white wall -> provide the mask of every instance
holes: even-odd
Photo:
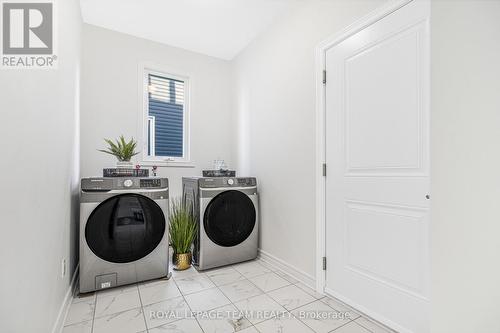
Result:
[[[432,331],[437,333],[448,332],[500,332],[500,129],[500,1],[433,1],[431,11],[432,62],[431,141],[432,210],[431,229],[432,290]]]
[[[77,263],[76,224],[78,220],[78,194],[79,166],[78,135],[80,48],[81,15],[78,0],[57,1],[58,34],[59,46],[58,55],[60,68],[52,70],[0,70],[0,142],[3,159],[0,165],[0,204],[1,208],[0,257],[1,266],[0,281],[0,332],[51,332],[69,288],[71,278]],[[66,276],[61,277],[61,262],[64,257],[68,266]]]
[[[315,171],[315,106],[315,48],[317,44],[379,6],[383,1],[308,1],[298,6],[253,42],[235,59],[234,68],[236,96],[235,105],[238,115],[238,169],[257,177],[259,184],[261,215],[261,250],[291,265],[313,280],[315,275]]]
[[[83,34],[82,85],[81,140],[81,177],[102,176],[102,167],[115,167],[115,157],[96,151],[105,147],[103,138],[114,138],[120,135],[138,137],[138,124],[139,102],[144,97],[139,93],[138,84],[140,80],[138,66],[143,62],[158,64],[158,70],[165,69],[190,75],[191,93],[190,116],[191,128],[191,158],[194,163],[195,168],[164,167],[159,169],[158,176],[169,177],[171,197],[181,194],[181,177],[186,176],[201,175],[201,170],[211,168],[213,160],[217,158],[225,159],[227,164],[234,167],[234,123],[231,100],[230,64],[225,61],[94,26],[84,24]],[[140,158],[138,154],[133,161],[140,164]]]

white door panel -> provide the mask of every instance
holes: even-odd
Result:
[[[329,49],[325,53],[327,78],[325,105],[326,137],[326,162],[328,166],[326,181],[326,254],[328,262],[325,291],[341,299],[383,322],[402,332],[428,333],[429,260],[428,246],[429,214],[429,130],[429,59],[428,2],[413,1]]]
[[[344,248],[346,267],[351,270],[391,285],[417,293],[421,293],[423,289],[423,281],[420,273],[425,268],[421,250],[422,239],[426,236],[422,221],[426,215],[426,210],[397,206],[355,201],[347,201],[344,212],[345,244]]]

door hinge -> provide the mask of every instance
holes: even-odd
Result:
[[[326,163],[323,163],[322,168],[322,173],[325,178],[326,176],[327,168]]]
[[[326,84],[326,70],[323,70],[323,81],[322,79],[323,84]]]
[[[322,260],[322,269],[325,270],[326,270],[326,257],[323,257]]]

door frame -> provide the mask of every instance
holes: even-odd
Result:
[[[316,290],[320,293],[324,293],[324,289],[326,282],[326,270],[323,270],[323,258],[326,254],[326,218],[325,214],[326,208],[326,178],[323,174],[323,164],[326,163],[326,126],[325,122],[326,104],[325,105],[326,93],[325,85],[323,82],[323,72],[326,67],[326,61],[325,59],[327,50],[335,46],[351,36],[366,28],[413,1],[422,1],[420,0],[394,0],[377,8],[337,33],[323,41],[316,47],[315,54],[316,107],[316,159],[315,163],[316,173],[315,185],[316,191]]]

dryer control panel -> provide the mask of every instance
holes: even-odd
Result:
[[[204,188],[230,187],[252,187],[256,186],[256,178],[252,177],[205,177],[203,178],[199,178],[199,187]]]

